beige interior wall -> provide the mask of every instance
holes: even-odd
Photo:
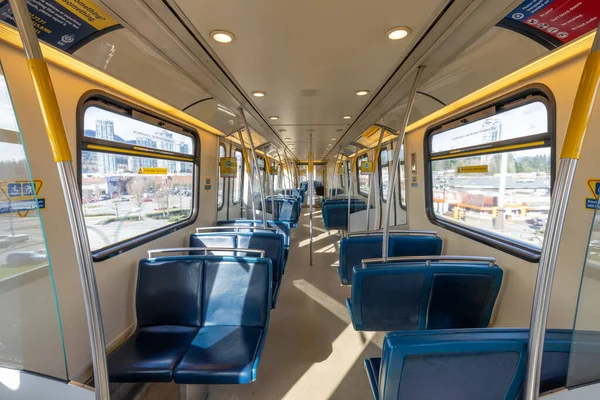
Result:
[[[47,208],[41,212],[55,277],[63,326],[69,377],[74,378],[87,373],[91,359],[90,345],[79,277],[68,219],[58,174],[54,166],[37,100],[22,50],[0,43],[0,57],[12,96],[34,179],[42,179],[44,183],[42,196],[46,198]],[[146,256],[147,249],[163,247],[179,247],[187,243],[187,238],[195,226],[210,225],[215,222],[217,197],[217,177],[218,137],[199,130],[202,155],[200,171],[200,198],[198,218],[193,225],[102,262],[96,263],[95,267],[102,308],[106,341],[108,345],[119,343],[135,326],[134,298],[137,264],[138,260]],[[133,99],[100,86],[91,81],[52,65],[50,69],[73,157],[76,158],[76,115],[78,103],[83,94],[90,90],[101,90],[134,103]],[[212,179],[212,189],[208,191],[204,189],[205,178]],[[34,335],[43,334],[43,330],[27,333]]]
[[[407,185],[408,196],[409,225],[410,229],[432,229],[438,231],[444,242],[443,254],[456,255],[476,255],[496,257],[498,265],[503,268],[505,275],[500,296],[496,306],[494,324],[498,326],[529,326],[532,302],[538,266],[437,226],[428,221],[425,210],[423,145],[426,127],[407,134],[407,155],[416,151],[418,159],[418,189]],[[600,177],[597,166],[597,151],[600,147],[600,136],[596,134],[600,129],[600,111],[597,106],[594,112],[581,160],[577,169],[575,180],[569,203],[559,255],[548,323],[550,328],[570,328],[573,324],[579,287],[593,211],[584,208],[584,199],[591,196],[587,186],[587,179]],[[525,86],[536,83],[546,85],[552,92],[556,100],[556,134],[557,158],[560,153],[568,121],[585,59],[581,57],[546,71],[530,79],[518,82],[482,102],[486,102]],[[407,177],[411,176],[407,165]],[[444,119],[452,117],[447,114]]]

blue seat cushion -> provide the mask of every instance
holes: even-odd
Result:
[[[152,326],[138,329],[130,339],[108,357],[108,369],[111,382],[169,382],[173,380],[173,370],[198,332],[199,327],[173,326]]]
[[[201,328],[181,360],[175,369],[174,376],[175,383],[182,384],[239,384],[250,383],[256,379],[256,367],[259,360],[255,358],[262,345],[263,328],[254,327],[233,326],[210,326]]]

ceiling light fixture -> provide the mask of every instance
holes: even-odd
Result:
[[[216,41],[220,43],[225,44],[232,42],[235,38],[235,37],[232,33],[222,30],[216,30],[211,32],[210,31],[210,36]]]
[[[291,140],[291,138],[287,137],[283,139],[287,141]]]
[[[359,90],[355,91],[355,95],[360,96],[365,96],[369,94],[370,92],[369,90],[363,89],[361,90]]]
[[[349,120],[347,119],[352,119],[352,116],[350,115],[346,115],[342,117],[344,119]]]
[[[279,129],[279,132],[283,133],[286,132],[286,129]]]
[[[336,141],[338,139],[334,137],[331,138],[332,141]]]
[[[280,118],[277,116],[270,116],[269,119],[272,120],[277,120]]]
[[[266,94],[266,92],[260,91],[256,91],[252,92],[252,95],[256,97],[264,97]]]
[[[386,36],[391,40],[398,40],[403,39],[408,36],[411,32],[411,29],[407,27],[395,27],[386,32]]]

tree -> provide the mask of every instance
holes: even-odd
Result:
[[[169,204],[170,190],[166,187],[161,187],[156,191],[155,196],[155,201],[157,202],[159,210],[163,210],[163,215],[166,217],[170,216],[169,215]]]
[[[136,177],[130,180],[127,184],[127,191],[131,197],[136,206],[139,210],[139,219],[142,220],[142,207],[144,203],[144,196],[150,184],[146,178],[142,177]]]

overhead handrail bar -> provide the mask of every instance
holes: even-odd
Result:
[[[428,236],[439,237],[438,232],[434,231],[420,230],[390,230],[388,234],[416,235],[421,236]],[[365,231],[353,232],[348,234],[348,236],[366,236],[382,234],[384,229],[377,229],[379,230]]]
[[[362,268],[366,268],[366,265],[375,263],[398,262],[410,262],[425,261],[427,266],[431,265],[431,261],[446,261],[455,262],[462,261],[486,263],[490,267],[494,267],[497,259],[493,257],[469,256],[442,255],[440,256],[410,256],[388,257],[387,259],[381,258],[375,258],[363,259],[361,264]]]
[[[105,341],[101,308],[91,250],[81,203],[81,198],[64,125],[61,116],[60,109],[46,62],[43,56],[30,14],[26,0],[10,0],[9,2],[24,48],[30,73],[33,81],[53,156],[59,175],[72,233],[82,289],[91,350],[96,400],[110,400],[110,395]]]
[[[542,248],[532,309],[528,345],[527,378],[525,388],[525,400],[537,400],[539,396],[539,388],[545,336],[553,282],[566,212],[577,164],[580,157],[600,84],[600,28],[597,28],[595,37],[591,50],[586,61],[570,117],[562,149],[554,187],[552,194],[552,200]]]
[[[384,227],[384,231],[382,243],[382,257],[387,260],[388,256],[389,242],[389,236],[391,209],[394,201],[392,201],[395,190],[396,178],[399,163],[400,149],[403,144],[409,119],[416,95],[416,94],[425,66],[421,65],[418,68],[409,96],[406,108],[397,138],[396,146],[394,150],[393,163],[392,169],[389,174],[388,189],[388,201],[386,202],[385,213],[383,219]]]
[[[261,230],[278,231],[278,228],[259,226],[235,226],[231,225],[229,226],[224,226],[202,227],[197,227],[196,229],[196,233],[199,233],[203,231],[222,230],[229,230],[233,229],[239,232],[241,229],[250,230]]]
[[[257,249],[247,249],[224,247],[183,247],[181,248],[172,248],[154,249],[148,251],[148,258],[153,258],[152,255],[162,253],[184,252],[199,251],[204,251],[206,256],[208,251],[229,251],[237,253],[241,252],[248,253],[255,253],[260,254],[260,258],[264,258],[265,250]]]
[[[384,136],[385,129],[381,127],[377,145],[373,162],[373,167],[370,175],[369,176],[369,189],[367,203],[366,228],[367,231],[370,230],[370,214],[371,214],[370,210],[371,198],[373,190],[373,183],[375,173],[378,167],[379,153],[381,148],[383,136]],[[379,179],[377,179],[376,186],[379,187]]]
[[[263,183],[260,178],[260,169],[258,163],[258,161],[250,127],[248,124],[244,109],[240,107],[240,112],[242,116],[246,132],[248,133],[248,137],[254,163],[254,175],[258,176],[259,186],[259,193],[261,202],[262,216],[263,222],[266,227],[266,215],[265,198],[263,188]],[[265,165],[268,161],[265,157]],[[256,218],[255,214],[252,219]]]

